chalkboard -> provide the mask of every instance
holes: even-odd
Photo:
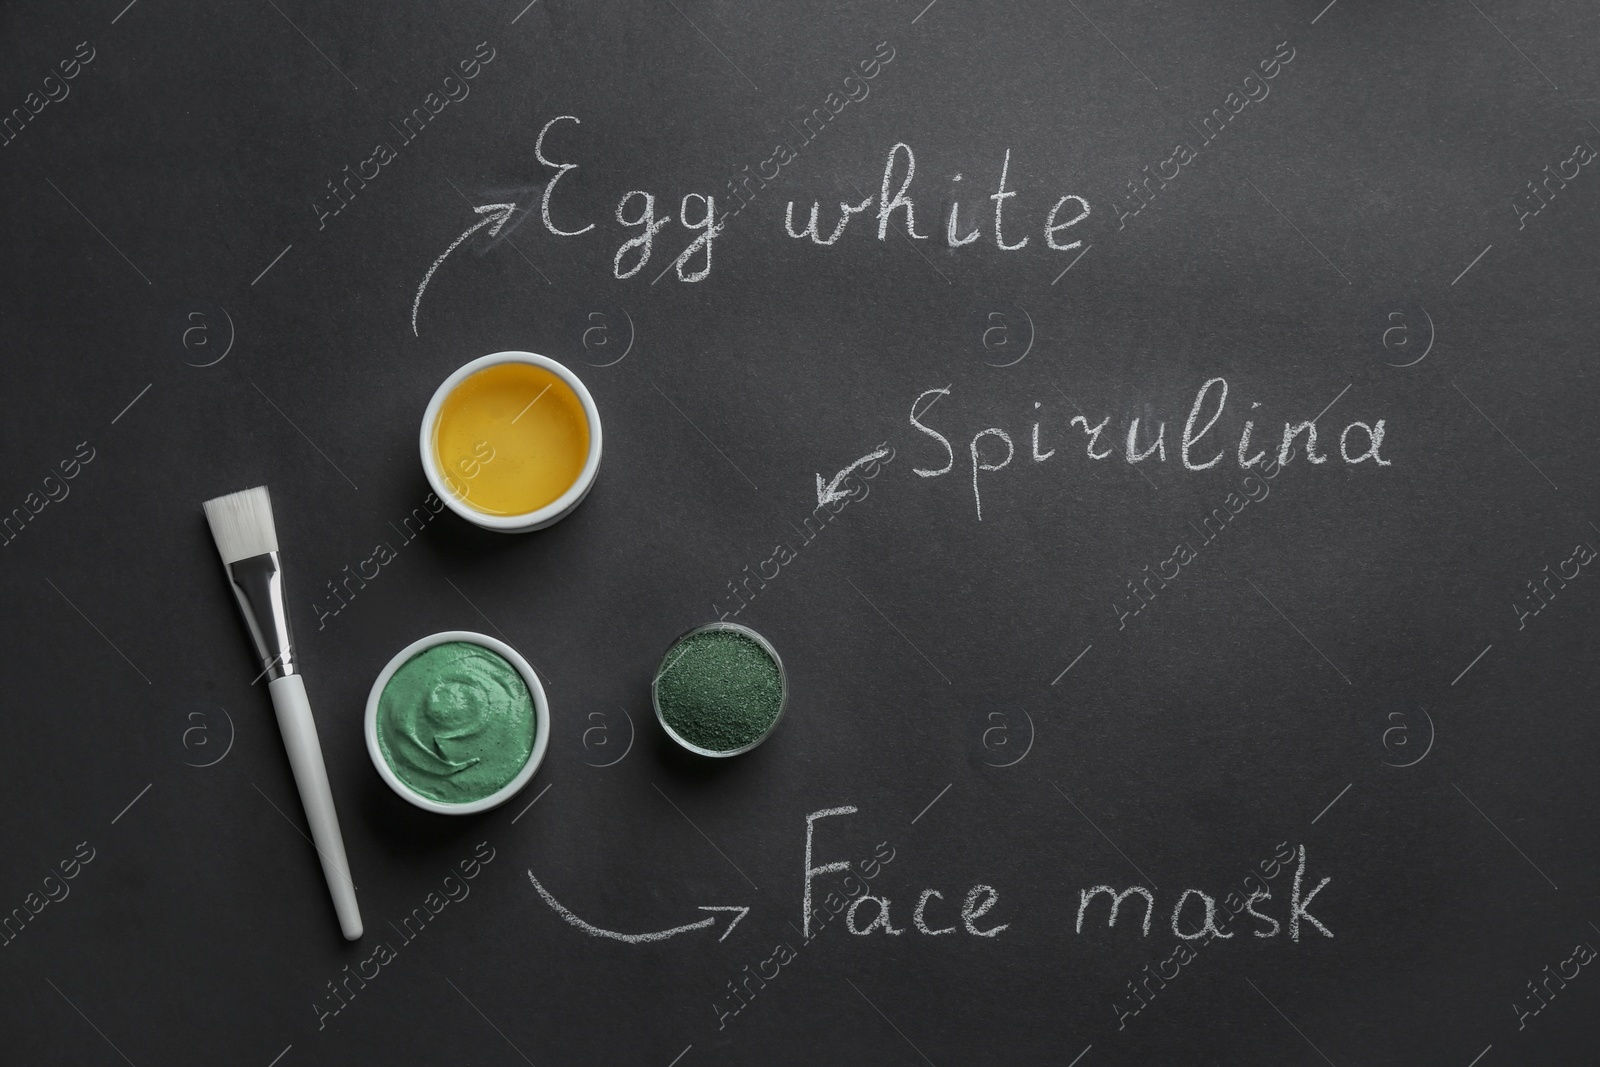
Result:
[[[1577,3],[1016,3],[405,3],[27,3],[6,7],[0,107],[4,484],[0,504],[6,742],[0,749],[0,1008],[7,1062],[325,1064],[1473,1064],[1593,1062],[1597,888],[1596,551],[1596,20]],[[501,638],[532,661],[550,697],[550,750],[529,786],[493,812],[457,819],[411,808],[378,778],[361,732],[366,693],[389,658],[418,637],[458,628]],[[541,532],[499,536],[435,507],[416,452],[422,411],[441,380],[474,357],[510,350],[546,354],[579,374],[602,412],[606,451],[596,488],[571,516]],[[367,933],[341,940],[276,724],[199,504],[260,483],[272,490],[293,625]],[[779,730],[750,754],[714,762],[678,750],[652,714],[651,674],[675,636],[718,618],[754,627],[781,652],[791,692]]]

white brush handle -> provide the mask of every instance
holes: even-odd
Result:
[[[344,937],[353,941],[362,937],[363,928],[315,724],[302,678],[297,674],[274,679],[268,686],[288,757]]]

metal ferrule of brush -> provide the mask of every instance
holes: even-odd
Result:
[[[226,565],[231,587],[247,625],[251,639],[263,666],[263,674],[270,682],[296,673],[288,613],[284,599],[280,553],[273,551],[241,559]]]

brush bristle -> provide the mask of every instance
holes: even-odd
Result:
[[[278,546],[269,493],[264,485],[205,501],[203,507],[215,542],[225,566],[250,557],[277,550]]]

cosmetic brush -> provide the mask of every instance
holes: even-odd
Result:
[[[268,489],[263,485],[206,501],[202,507],[261,665],[276,714],[279,727],[344,938],[354,941],[362,937],[363,929],[318,737],[306,690],[295,658],[283,587],[282,567]]]

